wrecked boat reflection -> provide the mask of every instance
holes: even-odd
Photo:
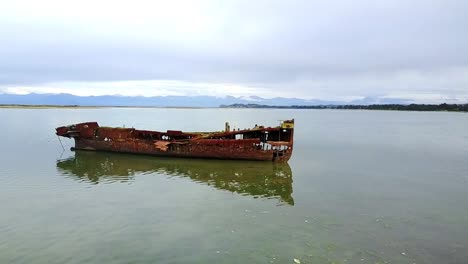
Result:
[[[281,202],[293,205],[294,201],[292,197],[292,172],[290,166],[286,163],[267,163],[251,161],[200,160],[192,159],[154,158],[156,157],[100,152],[76,151],[73,157],[63,160],[58,160],[56,165],[61,174],[77,180],[86,181],[96,184],[101,183],[124,182],[131,182],[139,175],[152,173],[166,175],[172,177],[183,177],[189,178],[196,182],[203,183],[219,189],[256,197],[275,198]]]

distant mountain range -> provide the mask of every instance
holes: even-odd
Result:
[[[158,96],[154,97],[109,95],[101,96],[77,96],[69,94],[40,94],[32,93],[27,95],[9,94],[0,94],[0,104],[35,105],[54,105],[61,106],[66,105],[89,106],[126,106],[149,107],[218,107],[221,105],[244,104],[254,104],[284,106],[299,105],[309,106],[312,105],[358,105],[381,104],[409,104],[413,102],[409,100],[392,99],[372,98],[371,97],[349,102],[314,100],[310,100],[295,98],[284,98],[280,97],[267,99],[255,96],[247,97],[238,97],[228,96],[224,97],[206,96]]]

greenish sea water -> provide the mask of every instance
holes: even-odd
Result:
[[[468,263],[468,115],[463,113],[330,110],[228,109],[165,109],[104,108],[100,109],[0,109],[0,129],[0,263],[294,263],[294,259],[307,263]],[[225,120],[233,127],[246,128],[255,125],[277,125],[279,120],[295,118],[295,150],[288,164],[257,162],[177,159],[121,154],[70,151],[72,140],[63,139],[64,152],[54,132],[55,127],[85,121],[97,121],[104,126],[122,126],[153,130],[223,130]]]

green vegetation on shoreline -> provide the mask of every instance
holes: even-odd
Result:
[[[222,105],[218,108],[248,108],[271,109],[339,109],[362,110],[382,110],[405,111],[438,111],[461,112],[468,112],[468,104],[448,104],[444,103],[442,104],[412,104],[408,105],[394,104],[384,104],[362,105],[301,105],[281,106],[254,104],[240,104]],[[170,107],[148,106],[91,106],[69,105],[32,105],[10,104],[0,104],[0,108],[16,108],[37,109],[60,108],[68,109],[83,108],[87,108],[91,109],[96,108],[173,108],[184,109],[211,108],[213,107]]]
[[[254,104],[243,104],[221,105],[220,108],[261,108],[284,109],[352,109],[375,110],[384,110],[407,111],[439,111],[462,112],[468,112],[468,104],[448,104],[444,103],[439,105],[435,104],[411,104],[407,105],[395,104],[384,104],[362,105],[310,105],[312,106],[304,105],[277,106]]]

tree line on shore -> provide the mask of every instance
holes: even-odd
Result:
[[[468,112],[468,104],[449,104],[444,103],[440,104],[411,104],[407,105],[399,104],[383,104],[361,105],[301,105],[281,106],[277,106],[257,104],[241,104],[221,105],[220,108],[264,108],[287,109],[352,109],[375,110],[385,110],[408,111],[439,111],[462,112]]]

